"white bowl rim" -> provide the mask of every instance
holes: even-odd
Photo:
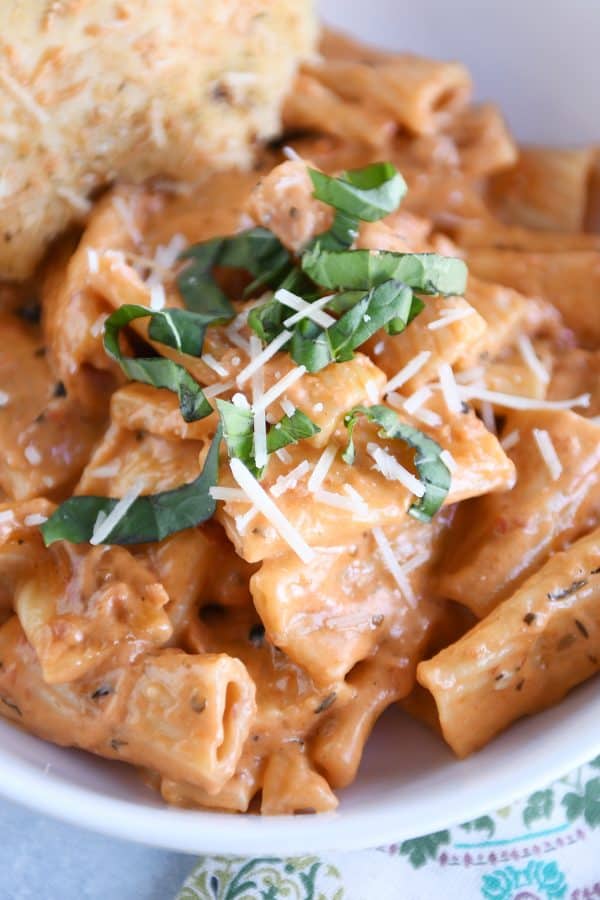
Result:
[[[461,762],[448,757],[441,768],[432,797],[420,797],[409,781],[405,801],[377,802],[346,810],[343,800],[339,811],[312,816],[286,816],[264,817],[205,810],[187,810],[165,806],[154,806],[115,797],[72,783],[66,778],[16,757],[15,753],[0,747],[0,794],[47,815],[96,832],[144,844],[192,854],[209,853],[292,855],[330,851],[350,851],[385,845],[448,828],[507,805],[543,787],[600,754],[600,732],[597,728],[597,692],[600,680],[595,679],[567,697],[568,716],[562,706],[519,722],[489,747]],[[442,741],[416,722],[405,722],[419,741]],[[98,760],[90,755],[89,765],[98,765]],[[130,777],[139,779],[133,770]]]

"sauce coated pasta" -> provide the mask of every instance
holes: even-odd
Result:
[[[174,805],[276,814],[332,810],[338,802],[335,792],[355,779],[365,744],[379,716],[394,702],[436,729],[460,758],[478,749],[515,720],[552,704],[600,669],[600,235],[596,228],[598,151],[518,147],[494,105],[472,105],[470,76],[464,65],[378,51],[326,32],[318,56],[302,67],[282,110],[286,134],[262,152],[252,172],[220,172],[195,185],[117,184],[94,204],[80,238],[62,238],[37,274],[33,306],[30,289],[5,287],[0,315],[0,714],[44,739],[130,763]]]

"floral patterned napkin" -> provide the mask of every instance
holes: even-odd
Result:
[[[478,900],[600,900],[600,756],[578,770],[513,805],[446,830],[383,847],[350,854],[277,858],[201,857],[176,900],[312,900]]]

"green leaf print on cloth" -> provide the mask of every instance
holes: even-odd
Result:
[[[435,860],[439,846],[450,843],[450,831],[444,830],[419,838],[404,841],[400,846],[400,854],[407,856],[410,862],[416,869],[426,864],[427,860]]]
[[[594,828],[600,825],[600,778],[596,777],[586,782],[581,793],[570,792],[563,797],[562,804],[565,808],[568,821],[573,822],[582,815],[587,825]]]
[[[333,866],[313,856],[283,859],[276,857],[267,857],[250,859],[217,856],[199,858],[196,869],[178,896],[178,900],[285,900],[343,900],[344,892],[339,871]]]
[[[550,789],[534,792],[528,799],[527,803],[523,811],[523,822],[528,828],[536,821],[542,819],[549,819],[552,813],[554,805],[554,792]]]
[[[388,846],[345,853],[324,852],[314,856],[242,858],[202,856],[176,900],[439,900],[594,900],[600,900],[600,755],[589,763],[504,808],[433,833],[404,840]]]

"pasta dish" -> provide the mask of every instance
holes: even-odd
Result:
[[[472,104],[470,76],[463,65],[379,51],[326,31],[317,54],[306,56],[283,103],[283,134],[259,150],[252,166],[141,181],[124,176],[92,200],[81,227],[58,237],[29,281],[6,280],[0,291],[0,713],[17,725],[51,742],[132,764],[173,805],[272,814],[332,811],[338,790],[352,783],[376,719],[393,703],[437,731],[459,758],[478,750],[517,719],[554,704],[600,669],[600,159],[594,148],[567,150],[517,146],[496,106]],[[0,81],[12,96],[25,103],[10,81]]]

